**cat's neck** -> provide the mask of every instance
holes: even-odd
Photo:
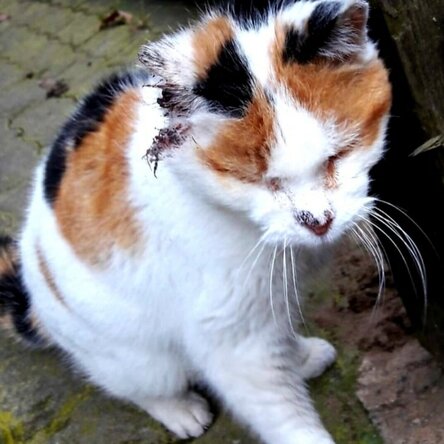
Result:
[[[156,216],[162,218],[162,229],[199,255],[218,257],[223,258],[245,256],[254,245],[260,240],[261,231],[248,220],[237,213],[232,212],[228,209],[216,205],[201,196],[196,196],[192,190],[188,189],[169,171],[166,166],[155,180],[159,194],[152,204],[156,205]],[[171,205],[165,206],[165,200],[169,201]]]

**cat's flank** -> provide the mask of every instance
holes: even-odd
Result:
[[[36,173],[30,205],[17,244],[4,239],[0,254],[0,297],[4,315],[30,342],[61,347],[88,378],[110,394],[139,406],[180,438],[197,437],[211,424],[212,418],[206,400],[190,389],[196,381],[208,385],[234,414],[267,444],[333,444],[313,407],[304,380],[317,376],[335,360],[335,349],[324,340],[296,335],[302,292],[337,239],[350,231],[370,210],[373,200],[368,196],[369,170],[381,158],[391,96],[387,73],[367,32],[368,5],[364,0],[285,1],[249,16],[237,14],[235,8],[211,13],[194,26],[141,48],[142,69],[113,76],[88,95],[64,126]]]

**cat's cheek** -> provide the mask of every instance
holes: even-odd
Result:
[[[336,199],[336,216],[331,232],[332,237],[337,238],[350,235],[351,232],[355,229],[356,225],[362,222],[366,218],[371,207],[372,199],[367,197],[367,193],[360,193],[359,196],[342,195],[340,198]]]
[[[193,199],[201,199],[219,207],[230,209],[245,215],[259,226],[259,221],[264,218],[266,214],[272,211],[270,199],[267,199],[267,194],[256,184],[242,182],[228,175],[216,172],[203,163],[201,159],[193,154],[185,150],[182,152],[177,152],[173,158],[165,159],[169,168],[184,187],[190,194]]]

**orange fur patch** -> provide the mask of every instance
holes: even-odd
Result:
[[[273,122],[274,118],[272,108],[265,97],[257,94],[247,109],[246,115],[242,118],[228,121],[219,132],[213,144],[206,149],[200,151],[201,160],[212,169],[222,175],[229,175],[243,182],[255,183],[260,181],[267,170],[271,144],[273,137]]]
[[[133,128],[136,105],[139,99],[138,93],[132,89],[117,98],[97,130],[85,136],[80,146],[68,153],[66,168],[54,206],[55,213],[62,233],[78,255],[93,264],[99,264],[108,259],[114,246],[121,248],[134,254],[140,244],[140,230],[128,197],[129,168],[125,154]]]
[[[14,245],[9,244],[0,248],[0,277],[4,275],[16,275],[16,265],[18,261],[18,252]]]
[[[43,254],[39,248],[37,248],[37,254],[39,270],[44,278],[47,285],[51,291],[58,301],[66,307],[66,304],[61,292],[55,282],[45,258],[44,258]],[[38,323],[37,318],[34,313],[31,317],[37,327]]]
[[[217,60],[220,51],[224,44],[232,38],[234,34],[233,30],[229,21],[226,17],[219,17],[211,20],[195,32],[193,40],[194,58],[196,73],[199,78],[204,78],[208,70]]]
[[[304,65],[293,63],[285,63],[282,57],[285,43],[285,28],[277,25],[276,32],[276,43],[272,48],[272,58],[277,81],[288,89],[293,96],[295,100],[318,117],[325,120],[333,119],[341,126],[352,131],[357,130],[361,144],[356,145],[371,146],[378,136],[382,119],[389,112],[391,105],[391,88],[388,77],[388,73],[381,60],[376,60],[366,65],[354,63],[332,63],[327,60],[319,58],[315,62]]]

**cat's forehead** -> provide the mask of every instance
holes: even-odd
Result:
[[[320,0],[316,1],[292,1],[280,2],[258,13],[239,17],[232,14],[212,13],[185,35],[191,50],[189,67],[191,72],[189,81],[195,94],[205,99],[212,109],[236,117],[243,116],[259,88],[271,100],[283,91],[292,97],[295,103],[312,111],[319,117],[336,112],[343,113],[344,105],[359,102],[358,97],[367,95],[362,90],[366,88],[377,94],[388,85],[385,67],[379,62],[375,45],[368,39],[366,26],[368,15],[368,4],[361,0]],[[334,106],[335,100],[339,106]]]
[[[244,58],[255,77],[264,82],[269,80],[273,61],[277,57],[282,58],[283,62],[305,64],[327,59],[338,62],[356,57],[361,61],[377,56],[373,44],[367,42],[365,25],[368,17],[368,4],[361,0],[314,0],[300,1],[294,0],[285,2],[271,2],[271,6],[258,12],[240,16],[227,12],[213,12],[200,22],[189,34],[190,43],[193,53],[195,74],[199,77],[204,77],[212,66],[219,61],[219,55],[228,49],[233,53],[238,52]]]
[[[391,92],[387,72],[367,34],[368,4],[362,0],[336,0],[296,1],[273,2],[258,13],[240,16],[228,11],[211,13],[194,26],[154,44],[147,44],[140,53],[141,61],[166,81],[162,104],[172,115],[190,116],[201,111],[212,113],[224,122],[211,144],[200,153],[205,163],[219,173],[230,174],[244,181],[252,182],[261,180],[270,168],[272,158],[276,158],[277,148],[285,148],[281,157],[294,160],[292,164],[298,163],[296,157],[307,159],[303,151],[325,155],[346,149],[349,140],[353,140],[353,146],[372,147],[381,137],[381,131],[391,103]]]

